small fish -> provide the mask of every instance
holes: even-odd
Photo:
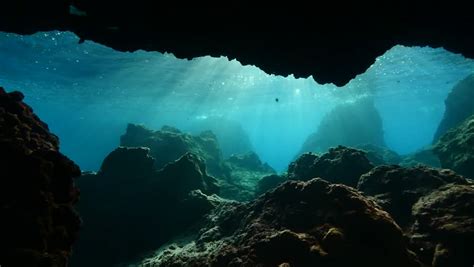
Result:
[[[279,102],[279,98],[275,98],[275,102]]]

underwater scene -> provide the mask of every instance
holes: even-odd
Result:
[[[62,218],[58,225],[42,221],[40,228],[4,238],[37,244],[44,253],[32,253],[37,247],[15,250],[25,261],[24,266],[156,266],[440,266],[472,266],[474,262],[474,79],[474,61],[440,48],[395,46],[379,57],[371,67],[341,88],[332,84],[319,84],[313,79],[269,75],[255,66],[243,65],[238,61],[207,56],[191,59],[178,59],[173,54],[143,51],[123,52],[89,41],[84,42],[72,32],[50,31],[27,35],[0,32],[0,124],[5,125],[1,140],[20,142],[24,155],[33,155],[29,167],[18,167],[25,177],[38,168],[51,184],[52,196],[38,195],[35,201],[53,201],[55,208],[47,213]],[[36,235],[52,237],[52,243],[42,243]],[[32,210],[23,216],[42,217]],[[58,153],[36,152],[38,147]],[[72,247],[72,255],[64,251],[60,247]],[[77,177],[64,182],[57,177]],[[23,227],[7,221],[10,228]],[[11,149],[2,141],[3,151]],[[47,182],[37,182],[40,189]],[[40,261],[45,265],[28,265]]]

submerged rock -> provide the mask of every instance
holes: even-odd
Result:
[[[411,240],[418,248],[419,254],[424,257],[425,261],[432,264],[433,267],[449,267],[454,266],[467,267],[472,266],[474,259],[474,217],[474,185],[455,185],[451,184],[442,187],[419,199],[417,203],[413,206],[413,215],[416,220],[410,234]]]
[[[399,164],[402,159],[402,157],[395,152],[383,146],[379,146],[371,144],[361,144],[363,145],[358,145],[354,147],[361,150],[362,150],[366,152],[366,156],[373,165],[386,165]]]
[[[222,192],[221,196],[227,198],[240,201],[247,201],[255,198],[258,182],[265,176],[276,174],[275,170],[266,163],[262,162],[256,153],[252,152],[248,152],[248,153],[236,155],[236,154],[233,155],[224,162],[230,171],[230,178],[220,181],[222,185]]]
[[[403,160],[400,163],[401,166],[409,167],[413,167],[419,165],[424,165],[432,167],[439,168],[441,167],[441,164],[439,158],[436,154],[434,154],[433,150],[430,146],[429,148],[425,148],[411,154],[403,156]]]
[[[308,180],[316,177],[320,177],[334,183],[342,183],[356,188],[360,176],[365,173],[366,173],[374,167],[366,157],[366,153],[363,151],[342,146],[339,146],[334,148],[330,148],[328,152],[320,156],[310,153],[303,154],[295,161],[290,164],[288,168],[288,175],[290,179],[299,180]]]
[[[372,98],[365,98],[350,104],[344,104],[336,107],[331,111],[325,115],[320,124],[317,131],[309,136],[304,143],[299,154],[307,152],[315,152],[320,153],[326,151],[331,147],[340,145],[349,146],[353,146],[370,143],[379,146],[384,146],[384,137],[382,121],[378,111],[375,107]]]
[[[395,165],[389,166],[379,166],[373,169],[369,172],[361,176],[357,188],[366,194],[374,197],[378,204],[382,206],[395,220],[399,225],[405,228],[411,224],[414,219],[411,214],[412,206],[422,197],[428,194],[442,186],[450,183],[463,184],[467,184],[467,180],[450,170],[445,170],[435,169],[424,166],[419,166],[411,168],[406,168]]]
[[[449,168],[454,170],[457,172],[470,178],[474,178],[474,115],[464,121],[462,124],[455,128],[450,130],[440,138],[434,147],[434,153],[438,155],[443,168]]]
[[[233,154],[241,154],[253,151],[253,147],[247,134],[240,124],[240,123],[236,121],[215,116],[210,116],[205,119],[198,120],[192,123],[189,128],[190,128],[192,132],[201,132],[207,130],[212,131],[216,136],[223,155],[225,158],[229,157]]]
[[[436,143],[439,139],[443,135],[452,128],[456,127],[466,120],[469,116],[474,115],[474,106],[473,102],[474,96],[474,74],[471,74],[455,85],[449,94],[445,101],[445,112],[436,132],[433,139],[433,143]]]
[[[156,170],[154,165],[155,161],[149,154],[150,150],[146,148],[135,148],[119,147],[105,158],[100,170],[97,174],[90,174],[83,176],[79,184],[82,194],[81,202],[78,207],[84,222],[84,228],[73,259],[77,266],[108,265],[124,262],[140,257],[163,244],[177,234],[181,233],[198,221],[221,201],[218,197],[210,195],[218,192],[219,188],[215,179],[207,174],[204,161],[192,153],[187,153],[175,161],[166,165],[160,170]]]
[[[47,266],[58,267],[67,266],[72,246],[76,239],[80,225],[80,219],[73,206],[78,200],[79,192],[74,183],[74,179],[80,175],[79,167],[59,152],[59,142],[57,137],[49,131],[48,126],[35,115],[30,107],[23,102],[23,94],[19,92],[7,93],[0,87],[0,186],[0,266]]]
[[[157,169],[164,167],[167,163],[172,162],[188,152],[195,154],[204,159],[209,172],[214,175],[224,177],[229,175],[228,171],[223,163],[223,158],[215,135],[209,131],[205,131],[196,136],[184,133],[177,129],[170,126],[163,126],[161,130],[155,131],[150,130],[142,126],[133,124],[129,124],[125,134],[121,136],[120,141],[121,146],[134,147],[147,147],[151,149],[150,153],[153,157],[155,161],[155,165]]]
[[[274,174],[263,177],[258,181],[257,186],[255,193],[256,196],[260,195],[276,187],[282,183],[288,180],[288,177],[285,175],[281,175]]]
[[[350,187],[338,184],[331,184],[321,179],[313,179],[307,182],[289,181],[254,201],[247,204],[220,206],[208,219],[210,223],[202,229],[196,240],[177,246],[173,244],[154,257],[149,258],[142,262],[142,266],[329,266],[333,267],[344,266],[385,266],[401,267],[421,266],[413,253],[409,251],[401,230],[386,212],[382,211],[375,203],[367,199]]]

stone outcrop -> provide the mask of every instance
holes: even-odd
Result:
[[[215,211],[208,219],[210,223],[201,230],[195,241],[170,246],[157,255],[143,261],[142,266],[329,266],[333,267],[344,266],[365,266],[410,267],[421,266],[413,253],[408,250],[406,241],[401,230],[390,217],[373,202],[367,199],[350,187],[338,184],[331,184],[321,179],[313,179],[306,182],[296,181],[289,181],[254,201],[246,204],[223,206]]]
[[[35,115],[30,107],[23,102],[23,94],[19,92],[6,93],[4,89],[0,87],[0,196],[0,266],[45,266],[60,267],[67,266],[73,244],[77,237],[81,221],[73,207],[79,197],[79,192],[73,180],[80,175],[79,167],[59,152],[59,142],[57,137],[49,131],[48,126]]]
[[[250,152],[243,154],[235,154],[225,160],[225,164],[230,171],[230,178],[226,179],[220,181],[222,185],[221,195],[222,197],[240,201],[247,201],[255,198],[258,183],[263,177],[276,174],[274,169],[266,163],[262,162],[256,153],[252,152]]]
[[[428,147],[420,150],[414,153],[409,154],[402,157],[404,159],[398,164],[405,167],[413,167],[419,165],[424,165],[437,168],[441,168],[441,164],[438,156],[433,152],[433,148],[432,147]]]
[[[366,156],[373,165],[387,165],[398,164],[402,161],[402,157],[399,155],[394,151],[386,147],[374,145],[372,144],[363,144],[359,145],[356,145],[355,148],[362,150],[366,152]]]
[[[308,180],[316,177],[320,177],[334,183],[342,183],[354,187],[356,187],[361,175],[369,171],[374,167],[366,157],[366,153],[363,151],[342,146],[339,146],[334,148],[330,148],[328,152],[320,156],[310,153],[306,153],[302,155],[295,161],[290,164],[288,168],[288,175],[290,179],[299,180]]]
[[[419,199],[413,206],[413,215],[416,220],[410,233],[411,241],[422,259],[433,267],[447,267],[454,266],[467,267],[471,266],[474,261],[474,226],[474,185],[455,185],[451,184],[442,187]]]
[[[452,89],[445,101],[445,111],[442,119],[435,134],[433,139],[433,143],[436,143],[439,139],[442,136],[448,131],[453,128],[458,126],[469,117],[474,114],[474,107],[473,103],[474,97],[474,74],[471,74],[455,85]]]
[[[273,175],[268,175],[263,177],[258,181],[256,190],[255,191],[255,195],[258,196],[276,187],[287,180],[288,180],[288,176],[287,175],[283,175],[271,174]]]
[[[461,174],[470,178],[474,178],[474,115],[464,121],[462,124],[455,128],[450,130],[439,139],[433,149],[435,154],[437,154],[443,168],[450,168]]]
[[[192,153],[186,153],[177,160],[166,165],[161,170],[155,170],[155,160],[151,157],[149,148],[133,148],[119,147],[108,155],[104,160],[100,170],[97,174],[87,174],[82,177],[79,184],[82,194],[82,200],[78,208],[85,224],[73,258],[73,263],[77,266],[106,265],[122,263],[140,257],[158,247],[176,235],[185,231],[222,201],[214,194],[219,192],[217,180],[207,174],[204,161]]]
[[[169,126],[163,126],[160,130],[156,131],[150,130],[140,125],[128,124],[125,134],[120,137],[120,146],[135,147],[146,147],[150,148],[150,152],[155,161],[155,166],[158,170],[163,167],[168,163],[177,159],[187,152],[195,154],[202,158],[205,162],[209,172],[213,175],[221,177],[225,177],[230,174],[223,163],[223,159],[216,136],[211,131],[205,131],[196,136],[186,133],[184,133],[177,129]]]
[[[317,131],[309,136],[303,144],[299,154],[307,152],[314,152],[321,153],[326,151],[331,147],[340,145],[349,146],[353,146],[362,145],[367,143],[378,146],[384,146],[384,137],[382,121],[379,113],[375,107],[372,98],[364,98],[352,103],[339,105],[325,115],[319,125]]]
[[[411,168],[406,168],[395,165],[379,166],[364,174],[360,178],[357,188],[368,196],[373,196],[379,205],[392,216],[399,225],[404,228],[412,224],[414,219],[411,214],[412,206],[422,197],[444,185],[452,183],[461,184],[467,184],[467,180],[450,170],[443,170],[435,169],[424,166],[419,166]]]

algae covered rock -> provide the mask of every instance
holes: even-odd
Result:
[[[474,178],[474,115],[467,119],[459,126],[450,130],[440,138],[434,147],[434,153],[438,155],[443,168],[449,168],[454,170],[457,172],[470,178]]]
[[[363,151],[342,146],[339,146],[334,148],[330,148],[328,152],[320,156],[314,154],[308,153],[302,155],[295,161],[290,164],[288,168],[288,175],[290,179],[301,180],[308,180],[316,177],[320,177],[334,183],[342,183],[353,187],[357,186],[360,176],[370,170],[374,167],[366,157],[366,153]]]
[[[288,181],[254,201],[247,204],[227,205],[216,209],[208,219],[211,223],[202,229],[194,241],[169,246],[156,255],[143,261],[141,266],[323,266],[333,267],[346,266],[381,266],[396,267],[403,266],[410,267],[421,266],[413,253],[409,251],[401,230],[390,217],[373,202],[367,199],[350,187],[338,184],[331,184],[321,179],[313,179],[306,182],[298,181]]]
[[[303,144],[299,154],[307,152],[315,152],[320,153],[326,151],[331,147],[340,145],[349,146],[354,146],[368,143],[379,146],[384,146],[384,137],[382,120],[378,111],[375,107],[373,100],[370,98],[364,98],[353,103],[343,104],[335,107],[334,109],[324,116],[316,132],[310,135]]]
[[[0,87],[0,208],[0,266],[45,266],[60,267],[67,266],[71,252],[71,248],[77,237],[81,221],[73,206],[79,200],[79,192],[73,181],[80,175],[79,167],[59,152],[59,142],[57,137],[49,131],[48,126],[37,117],[29,106],[23,102],[23,94],[19,92],[7,93]]]
[[[230,171],[229,179],[220,180],[222,187],[221,196],[227,198],[240,201],[247,201],[253,199],[256,195],[257,185],[262,178],[263,177],[276,174],[274,169],[266,163],[262,162],[256,153],[252,152],[249,152],[244,154],[235,154],[225,160],[225,164]]]
[[[228,171],[223,164],[223,158],[215,135],[209,131],[205,131],[197,135],[193,135],[184,133],[177,129],[170,126],[163,126],[161,130],[155,131],[150,130],[140,125],[128,124],[125,134],[120,137],[120,146],[135,147],[147,147],[151,149],[150,153],[153,157],[155,161],[155,166],[158,170],[163,167],[168,163],[177,159],[188,152],[195,154],[204,159],[209,172],[214,175],[224,177],[228,175]]]
[[[424,166],[419,166],[411,168],[406,168],[397,165],[379,166],[364,174],[360,178],[357,188],[366,194],[374,197],[378,204],[382,206],[395,220],[401,227],[407,227],[414,221],[411,213],[412,207],[420,198],[428,194],[442,186],[450,183],[463,184],[467,184],[467,180],[463,177],[450,170],[445,170],[435,169]]]
[[[469,117],[474,114],[474,106],[473,102],[474,96],[474,74],[471,74],[455,85],[449,94],[445,101],[445,111],[442,119],[435,134],[433,139],[433,143],[436,143],[439,139],[442,136],[451,129],[459,125]]]
[[[383,146],[379,146],[371,144],[361,144],[354,147],[365,152],[366,152],[366,156],[373,165],[386,165],[399,164],[402,159],[402,157],[395,152]]]
[[[433,267],[447,267],[454,266],[467,267],[471,266],[474,261],[474,226],[474,185],[455,185],[451,184],[442,187],[423,197],[413,206],[413,215],[416,220],[411,232],[411,241],[419,247],[424,248],[420,254],[425,257],[427,262],[432,264]]]
[[[432,167],[439,168],[441,167],[441,164],[439,158],[433,151],[432,147],[428,147],[420,150],[414,153],[409,154],[403,156],[403,160],[399,163],[402,166],[409,167],[413,167],[419,165],[424,165]]]
[[[79,185],[82,193],[81,202],[78,208],[82,215],[84,225],[81,237],[76,247],[73,259],[76,266],[106,265],[122,263],[138,258],[158,247],[176,235],[185,231],[199,220],[219,203],[221,199],[211,195],[220,191],[216,179],[207,174],[204,161],[196,155],[187,152],[175,161],[169,163],[159,170],[155,169],[155,161],[150,155],[150,148],[135,148],[119,147],[113,151],[105,158],[100,170],[97,174],[87,174],[82,177]]]
[[[276,187],[280,184],[289,179],[286,175],[281,175],[273,174],[271,175],[265,176],[260,179],[257,184],[257,187],[255,193],[257,196],[266,192]]]

